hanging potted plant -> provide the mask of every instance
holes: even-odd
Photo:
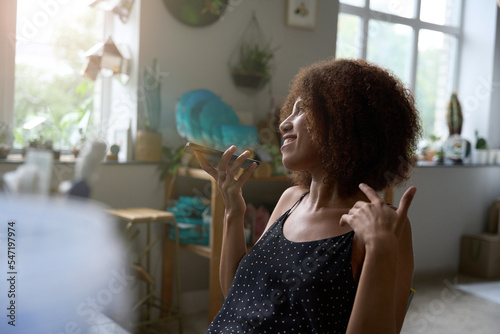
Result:
[[[146,66],[143,76],[143,87],[142,109],[139,114],[140,127],[144,128],[137,131],[135,155],[135,160],[147,162],[160,162],[162,153],[162,137],[159,131],[161,116],[161,101],[160,97],[161,87],[161,76],[156,58],[155,57],[151,66]]]
[[[259,88],[264,86],[271,78],[270,69],[270,62],[274,55],[273,50],[270,49],[269,45],[261,47],[257,44],[252,45],[244,43],[240,46],[239,55],[239,60],[232,70],[232,75],[234,82],[238,86],[252,88]]]
[[[261,30],[258,22],[254,13],[251,20],[245,30],[242,37],[234,49],[229,61],[230,71],[235,85],[241,87],[255,89],[259,89],[265,86],[271,78],[271,72],[274,56],[275,49],[271,48],[271,43],[267,41]]]

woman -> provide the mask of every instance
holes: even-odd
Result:
[[[406,214],[417,189],[411,186],[404,194],[397,209],[387,205],[376,193],[408,179],[420,131],[420,124],[413,97],[397,78],[377,66],[361,60],[331,60],[317,63],[303,69],[297,75],[282,111],[280,128],[284,141],[281,151],[284,166],[293,172],[296,185],[283,192],[271,216],[265,232],[250,252],[246,251],[244,232],[245,201],[242,196],[242,186],[257,166],[251,166],[236,179],[239,168],[250,152],[243,152],[233,164],[227,164],[236,149],[233,145],[224,154],[218,166],[211,166],[200,154],[195,153],[201,165],[218,183],[225,205],[225,214],[220,273],[222,291],[226,299],[220,311],[211,324],[208,333],[398,333],[402,327],[413,276],[413,256],[410,224]]]

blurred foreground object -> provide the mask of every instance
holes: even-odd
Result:
[[[0,326],[0,333],[118,333],[127,333],[116,324],[130,321],[129,291],[136,278],[128,274],[128,267],[124,258],[125,251],[120,236],[115,233],[111,218],[104,211],[104,207],[94,202],[30,196],[0,197],[0,244],[4,246],[0,248],[0,255],[3,270],[0,299],[3,311]]]
[[[5,173],[3,179],[9,192],[19,194],[39,194],[45,196],[49,194],[50,183],[53,161],[53,153],[47,150],[39,150],[31,149],[26,153],[25,163],[12,172]]]

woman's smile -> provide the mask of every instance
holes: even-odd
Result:
[[[287,146],[291,143],[295,141],[297,137],[295,136],[289,135],[285,135],[284,137],[284,141],[282,146],[281,149],[282,149],[286,146]]]

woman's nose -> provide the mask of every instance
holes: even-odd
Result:
[[[281,133],[283,133],[291,129],[292,128],[291,115],[290,115],[279,125],[279,129]]]

